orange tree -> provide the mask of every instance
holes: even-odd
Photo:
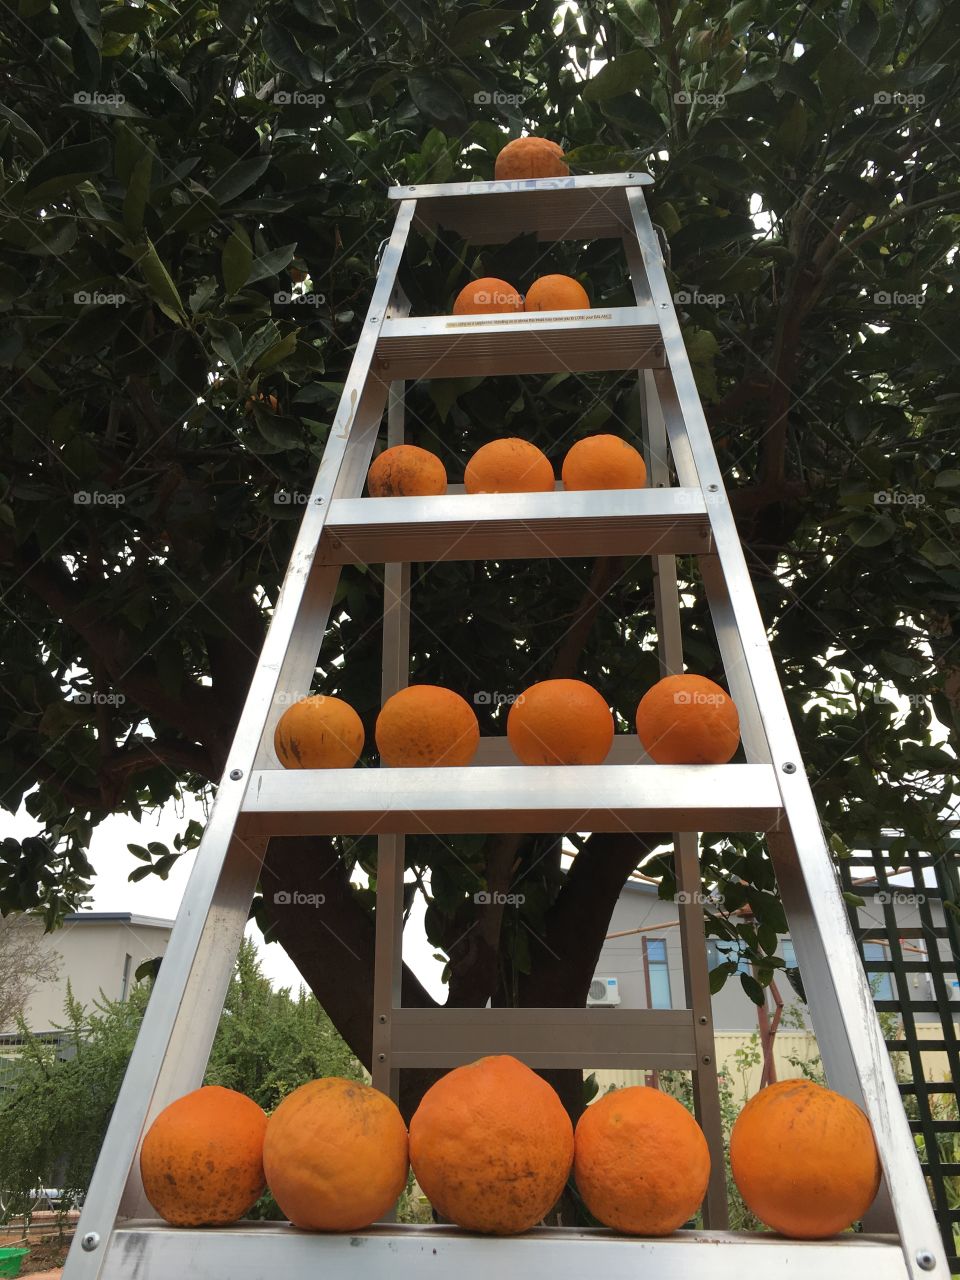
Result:
[[[959,9],[934,0],[788,4],[619,0],[506,8],[441,0],[225,0],[220,5],[23,0],[2,33],[0,283],[5,444],[0,470],[3,689],[2,804],[39,820],[43,834],[1,845],[2,908],[40,907],[54,923],[88,886],[90,831],[109,813],[141,814],[216,785],[282,576],[303,494],[320,455],[373,283],[376,249],[389,228],[388,184],[489,177],[501,143],[528,128],[562,141],[577,172],[648,169],[653,216],[669,243],[676,302],[821,811],[837,852],[888,826],[935,848],[955,786],[958,598],[955,315]],[[503,732],[503,696],[545,676],[581,676],[601,689],[626,727],[640,694],[656,679],[649,564],[637,559],[415,566],[412,679],[449,685],[477,703],[484,733]],[[581,1005],[622,882],[657,842],[642,834],[579,838],[569,867],[551,837],[409,841],[410,891],[426,894],[428,939],[447,960],[449,1004]],[[370,1060],[373,841],[273,840],[265,877],[325,894],[324,921],[260,897],[256,908],[362,1061]],[[533,439],[556,463],[573,440],[599,430],[637,436],[640,409],[632,376],[426,381],[409,387],[409,438],[441,454],[454,480],[473,449],[501,433]],[[414,242],[404,280],[417,312],[442,312],[471,275],[498,275],[522,289],[546,270],[578,274],[597,305],[629,301],[623,254],[614,242],[544,248],[526,238],[482,252],[444,238]],[[783,916],[762,846],[717,835],[704,841],[704,873],[721,897],[707,924],[770,972]],[[313,687],[346,697],[372,729],[379,685],[381,568],[346,570]],[[694,566],[683,563],[688,667],[723,679]],[[194,823],[173,844],[142,849],[134,875],[162,874],[200,835]],[[433,1003],[413,973],[405,973],[405,1001]],[[477,903],[481,889],[522,895],[522,904]]]

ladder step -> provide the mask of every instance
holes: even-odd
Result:
[[[656,1276],[658,1280],[686,1280],[703,1272],[704,1245],[709,1248],[709,1280],[743,1280],[743,1276],[760,1275],[766,1280],[797,1280],[815,1275],[818,1280],[909,1280],[901,1248],[893,1237],[852,1234],[821,1241],[792,1241],[776,1235],[681,1230],[666,1238],[623,1238],[601,1229],[539,1228],[519,1236],[501,1238],[477,1235],[446,1226],[385,1224],[342,1235],[321,1235],[270,1222],[248,1222],[225,1228],[174,1228],[136,1223],[122,1226],[114,1233],[100,1274],[101,1280],[128,1280],[133,1264],[140,1280],[167,1280],[172,1276],[189,1276],[191,1280],[261,1280],[266,1275],[298,1280],[322,1276],[360,1280],[448,1280],[488,1280],[493,1275],[529,1277],[533,1280],[581,1280],[586,1275],[604,1276],[604,1280],[629,1280]]]
[[[383,320],[374,354],[373,367],[384,379],[418,379],[656,368],[664,367],[663,339],[657,314],[652,304],[641,306],[591,309],[583,312],[564,311],[472,316],[432,316]]]
[[[452,1067],[472,1062],[484,1055],[509,1053],[535,1068],[603,1069],[607,1068],[696,1070],[698,1062],[694,1014],[689,1009],[671,1010],[610,1008],[556,1009],[512,1008],[471,1009],[461,1008],[422,1009],[394,1009],[390,1016],[391,1056],[394,1067]]]
[[[328,564],[596,556],[605,555],[702,554],[712,550],[712,535],[702,492],[692,488],[649,489],[471,495],[451,493],[442,496],[335,499],[331,504],[318,552],[318,563]]]
[[[634,230],[625,192],[630,188],[649,184],[653,179],[647,174],[630,173],[546,179],[456,183],[393,187],[388,191],[391,199],[417,199],[413,226],[423,232],[442,226],[474,244],[504,243],[521,234],[535,234],[540,241],[549,242],[566,239],[587,240],[633,236]]]
[[[241,808],[240,830],[250,836],[296,835],[415,834],[647,831],[767,831],[775,828],[781,817],[781,798],[774,768],[763,764],[718,765],[497,766],[487,768],[308,770],[273,769],[253,772]]]

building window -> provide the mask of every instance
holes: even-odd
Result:
[[[892,976],[890,972],[879,972],[867,970],[867,978],[875,1000],[890,1000],[894,999]],[[889,961],[889,950],[886,944],[881,942],[864,942],[863,947],[864,961]]]
[[[643,937],[643,956],[648,1008],[667,1009],[672,1008],[666,940],[662,939]]]
[[[725,963],[736,962],[736,973],[752,973],[752,968],[749,960],[740,953],[735,943],[719,942],[715,939],[709,939],[707,943],[707,956],[708,970],[712,970]]]

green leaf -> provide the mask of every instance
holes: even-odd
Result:
[[[450,85],[436,76],[423,71],[409,73],[407,80],[407,86],[416,108],[426,121],[448,134],[456,134],[466,129],[469,123],[463,98]]]
[[[847,903],[856,907],[863,907],[866,905],[865,901],[861,896],[849,891],[844,891],[841,896]]]
[[[716,994],[722,989],[731,973],[736,968],[728,963],[723,963],[710,970],[709,975],[709,985],[711,994]]]
[[[239,222],[234,222],[233,228],[224,245],[221,257],[221,265],[225,288],[228,295],[236,294],[247,282],[253,261],[253,251],[249,235]]]
[[[174,282],[158,254],[156,249],[149,237],[145,236],[142,244],[127,247],[124,251],[134,259],[134,263],[141,271],[151,296],[164,313],[178,324],[183,324],[186,316],[180,295]]]
[[[126,231],[132,237],[136,237],[142,229],[145,211],[151,188],[153,153],[146,148],[134,166],[129,180],[123,204],[123,220]]]
[[[507,26],[515,24],[517,19],[522,16],[522,11],[496,8],[490,9],[481,8],[466,14],[458,20],[445,41],[446,46],[455,53],[461,53],[475,45],[485,37]]]
[[[104,138],[94,142],[78,144],[54,150],[34,165],[24,182],[24,193],[29,196],[30,204],[35,207],[61,191],[67,190],[107,168],[111,159],[110,145]]]
[[[955,488],[960,487],[960,470],[945,470],[938,473],[934,479],[934,488]]]
[[[650,82],[654,66],[651,56],[644,48],[638,48],[620,56],[607,64],[587,82],[582,94],[584,101],[600,101],[646,87]]]
[[[799,155],[803,148],[807,133],[806,110],[803,103],[797,99],[790,108],[787,114],[774,135],[777,145],[792,158]]]
[[[237,161],[231,164],[213,181],[208,189],[208,194],[222,206],[246,190],[261,177],[271,163],[271,157],[267,155],[248,160]]]
[[[264,22],[261,36],[264,52],[272,63],[281,70],[289,73],[302,83],[307,84],[312,83],[309,63],[290,31],[268,16]]]
[[[5,118],[11,123],[14,134],[29,153],[35,156],[42,155],[47,151],[46,146],[40,137],[25,120],[10,108],[0,102],[0,118]]]
[[[135,857],[142,861],[148,862],[151,861],[151,856],[147,849],[137,844],[128,843],[127,848]]]
[[[238,327],[231,322],[211,319],[207,324],[207,330],[213,350],[228,367],[234,372],[238,370],[243,354],[243,341]]]
[[[876,547],[888,541],[896,531],[896,527],[890,519],[886,517],[868,515],[854,519],[846,530],[847,535],[856,545],[866,548]]]
[[[745,993],[753,1002],[756,1006],[764,1006],[766,999],[765,990],[756,979],[751,974],[741,973],[740,978],[741,987]]]
[[[955,549],[938,538],[930,538],[920,547],[920,554],[932,564],[938,567],[945,567],[960,563],[960,557]]]
[[[253,260],[252,265],[247,277],[246,283],[250,284],[275,275],[282,270],[289,264],[296,252],[298,242],[293,242],[269,251]]]
[[[70,0],[70,8],[81,30],[94,48],[99,49],[101,42],[101,15],[98,0]]]
[[[273,366],[292,355],[296,349],[298,328],[287,335],[258,358],[253,367],[254,372],[261,372]]]

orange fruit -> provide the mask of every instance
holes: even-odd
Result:
[[[449,1072],[428,1089],[410,1123],[410,1155],[413,1172],[427,1197],[442,1216],[469,1230],[500,1235],[517,1234],[535,1225],[549,1212],[563,1191],[573,1160],[573,1132],[571,1122],[554,1088],[511,1055],[489,1056]]]
[[[496,180],[521,179],[568,176],[570,171],[563,158],[564,152],[559,145],[547,139],[536,137],[523,137],[507,142],[496,158],[494,175]]]
[[[565,488],[569,490],[618,489],[645,487],[646,482],[646,467],[639,451],[622,438],[611,435],[599,434],[580,439],[567,453],[562,464],[562,478]]]
[[[636,718],[637,733],[648,755],[657,764],[715,764],[728,762],[736,752],[739,742],[739,717],[734,702],[720,686],[705,677],[683,674],[664,677],[646,693],[637,707]]]
[[[608,755],[614,735],[614,723],[610,708],[599,693],[583,681],[572,679],[552,679],[535,684],[523,692],[511,706],[507,720],[507,736],[513,750],[522,763],[530,765],[550,765],[601,764]]]
[[[375,736],[382,763],[390,767],[467,766],[473,758],[479,744],[479,725],[474,711],[462,697],[449,689],[426,684],[408,686],[390,697],[383,706],[376,722]]]
[[[312,695],[297,702],[284,712],[275,728],[274,747],[278,759],[285,768],[352,768],[363,749],[365,736],[362,722],[353,708],[339,698],[321,695]]]
[[[263,1149],[267,1118],[262,1109],[246,1095],[218,1086],[205,1086],[174,1101],[158,1114],[144,1138],[140,1153],[140,1169],[146,1198],[161,1217],[175,1226],[225,1225],[237,1221],[252,1208],[264,1190]]]
[[[584,310],[590,307],[589,297],[581,284],[569,276],[557,274],[550,274],[538,278],[530,287],[525,296],[523,309],[527,312],[565,310]]]
[[[333,1076],[308,1082],[287,1095],[272,1114],[267,1125],[263,1156],[267,1182],[278,1205],[294,1226],[310,1230],[355,1231],[370,1225],[390,1209],[406,1185],[408,1166],[408,1134],[398,1108],[389,1097],[363,1083]]]
[[[626,1233],[657,1236],[670,1235],[697,1211],[706,1193],[711,1165],[707,1142],[695,1119],[677,1100],[658,1090],[638,1085],[609,1092],[588,1107],[579,1120],[575,1135],[574,1179],[589,1211],[604,1224]]]
[[[807,1079],[791,1079],[769,1085],[750,1099],[734,1123],[729,1143],[732,1173],[746,1204],[763,1223],[785,1236],[802,1239],[820,1239],[846,1230],[868,1210],[878,1192],[881,1168],[869,1121],[860,1108],[848,1099]]]
[[[486,277],[470,282],[460,291],[453,305],[453,315],[459,315],[516,312],[523,310],[523,299],[517,290],[507,282],[497,278]]]
[[[386,449],[372,463],[367,476],[368,492],[372,497],[437,495],[446,493],[447,477],[443,463],[435,454],[413,445],[403,444]]]
[[[552,491],[556,483],[552,465],[540,449],[531,443],[518,438],[505,438],[483,445],[467,463],[464,476],[465,489],[469,494],[490,493],[537,492]]]

